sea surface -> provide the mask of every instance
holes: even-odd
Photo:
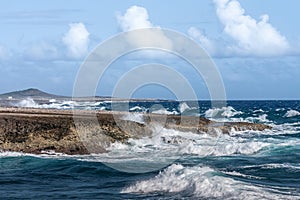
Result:
[[[47,152],[41,155],[26,154],[14,152],[0,152],[0,199],[273,199],[300,199],[300,101],[228,101],[226,106],[219,108],[212,108],[210,101],[188,102],[152,101],[154,102],[132,102],[128,104],[131,114],[127,119],[143,122],[141,113],[153,112],[152,113],[202,116],[223,122],[229,121],[262,123],[272,126],[272,130],[258,131],[238,131],[232,130],[229,135],[185,133],[173,130],[160,128],[152,138],[130,139],[126,144],[116,143],[112,144],[108,153],[88,156],[58,154],[54,152]],[[60,102],[52,99],[46,104],[39,104],[31,99],[23,99],[16,106],[25,107],[71,109],[85,109],[112,110],[112,102],[78,102],[70,101]],[[120,110],[124,109],[125,101],[113,107]]]

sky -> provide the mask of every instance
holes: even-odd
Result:
[[[1,35],[0,40],[0,93],[31,88],[37,88],[50,93],[65,95],[72,95],[74,81],[82,63],[89,54],[100,44],[115,35],[127,31],[143,28],[155,27],[164,28],[176,31],[185,35],[199,44],[213,60],[221,74],[228,99],[300,99],[300,37],[299,14],[300,1],[262,0],[167,0],[163,1],[153,0],[126,1],[106,0],[71,0],[62,1],[54,0],[39,1],[35,0],[13,0],[1,3],[0,14]],[[135,65],[145,63],[158,62],[171,66],[185,76],[190,82],[197,94],[199,99],[208,99],[209,95],[205,83],[191,71],[188,64],[172,55],[158,55],[157,59],[152,52],[145,52],[142,57],[141,54],[124,56],[117,61],[113,63],[105,78],[99,84],[96,95],[111,95],[111,90],[118,79]],[[142,88],[135,92],[136,97],[150,97],[173,98],[174,94],[166,88],[154,86]]]

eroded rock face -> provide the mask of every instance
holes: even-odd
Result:
[[[183,116],[165,115],[154,115],[144,114],[144,123],[122,119],[126,113],[102,111],[97,113],[97,121],[93,121],[90,115],[87,111],[82,111],[82,114],[76,116],[76,127],[75,125],[72,111],[37,109],[11,108],[0,108],[0,150],[5,151],[19,151],[29,153],[39,153],[51,150],[68,154],[78,154],[101,153],[105,152],[110,143],[117,141],[125,142],[130,138],[140,138],[146,136],[151,136],[153,131],[152,125],[158,125],[165,128],[174,129],[182,131],[188,131],[201,134],[209,132],[213,129],[217,128],[226,134],[233,128],[236,130],[259,130],[270,129],[271,127],[261,124],[256,124],[240,122],[236,123],[216,123],[204,118]]]

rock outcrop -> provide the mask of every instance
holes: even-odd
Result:
[[[125,118],[129,113],[119,112],[100,111],[91,114],[89,111],[80,111],[74,116],[72,111],[41,109],[9,108],[0,108],[0,151],[17,151],[29,153],[39,153],[51,150],[68,154],[78,154],[101,153],[106,151],[106,147],[111,143],[116,141],[125,142],[130,138],[138,138],[152,135],[155,126],[183,131],[190,131],[196,133],[213,133],[218,130],[227,135],[233,127],[236,130],[259,130],[270,129],[269,125],[247,123],[243,122],[217,123],[201,117],[143,114],[143,122],[138,122]]]

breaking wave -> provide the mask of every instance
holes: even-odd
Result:
[[[205,111],[205,117],[210,118],[225,118],[223,117],[229,118],[234,116],[243,114],[244,113],[240,111],[236,111],[233,107],[229,106],[226,107],[218,108],[207,109],[209,110]]]
[[[37,108],[40,106],[31,98],[27,98],[25,99],[24,99],[14,105],[15,106],[19,107],[32,108]]]
[[[287,111],[285,115],[283,116],[285,117],[289,117],[287,118],[298,116],[300,115],[300,112],[295,110],[290,110],[288,111]]]
[[[125,193],[140,193],[144,194],[155,193],[169,193],[173,194],[179,193],[181,197],[215,198],[220,199],[228,198],[233,199],[284,199],[293,199],[293,197],[276,193],[272,193],[267,189],[252,185],[226,177],[226,174],[206,166],[202,166],[186,167],[180,164],[173,164],[162,171],[156,176],[147,180],[138,181],[130,186],[125,188],[120,192]]]

